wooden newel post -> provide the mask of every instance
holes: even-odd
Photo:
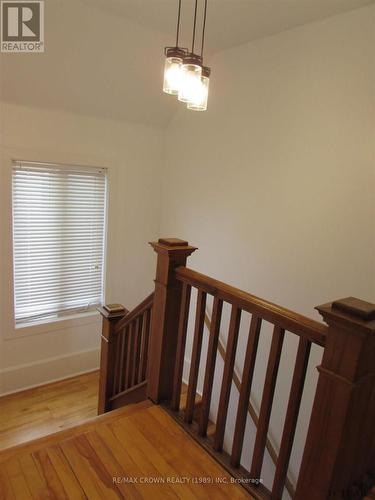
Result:
[[[155,283],[155,290],[149,351],[148,384],[148,397],[156,404],[171,397],[174,368],[176,355],[177,335],[181,298],[182,284],[175,279],[174,271],[177,267],[186,265],[187,257],[197,249],[188,245],[188,241],[172,238],[166,238],[150,244],[158,255]]]
[[[295,498],[299,500],[323,500],[331,498],[354,500],[362,498],[375,482],[375,305],[353,298],[348,298],[317,307],[324,320],[329,326],[322,364],[318,367],[319,377]]]
[[[121,311],[109,312],[103,307],[98,309],[102,316],[103,320],[102,324],[101,345],[100,373],[99,390],[98,415],[110,410],[109,405],[109,400],[113,393],[114,373],[115,365],[116,345],[115,338],[116,340],[115,327],[119,320],[123,318],[128,312],[122,305],[123,309]],[[116,304],[118,310],[120,305]]]

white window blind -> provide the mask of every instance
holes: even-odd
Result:
[[[35,321],[39,319],[90,310],[102,303],[106,200],[106,174],[105,169],[30,163],[20,161],[13,164],[13,238],[15,315],[16,323]]]

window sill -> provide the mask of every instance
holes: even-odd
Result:
[[[11,340],[32,335],[44,334],[70,328],[93,324],[100,324],[100,315],[98,311],[92,311],[84,313],[78,313],[60,318],[53,318],[42,320],[40,322],[29,324],[23,324],[15,326],[12,334],[7,336],[5,340]]]

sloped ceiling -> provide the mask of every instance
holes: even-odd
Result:
[[[208,0],[208,11],[209,19],[207,27],[207,36],[210,48],[214,52],[289,29],[304,24],[372,3],[374,0]],[[95,5],[118,16],[124,17],[150,29],[158,30],[168,36],[170,41],[173,40],[178,0],[83,0],[86,4]],[[182,8],[181,25],[182,39],[187,45],[190,41],[195,0],[182,0]],[[198,0],[198,14],[203,14],[204,0]]]
[[[96,116],[141,123],[158,127],[165,127],[177,108],[177,102],[161,92],[164,46],[173,44],[177,0],[45,0],[45,36],[46,50],[44,54],[1,54],[0,97],[4,101],[33,106],[59,109]],[[207,29],[207,51],[208,59],[215,52],[243,43],[368,4],[374,0],[209,0],[209,15]],[[193,0],[183,0],[182,41],[189,44],[193,5]]]

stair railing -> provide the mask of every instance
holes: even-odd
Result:
[[[246,483],[246,488],[255,499],[280,499],[283,495],[312,343],[321,346],[324,350],[309,428],[295,495],[296,500],[325,500],[329,498],[341,498],[360,499],[375,481],[375,434],[373,430],[375,417],[375,305],[355,299],[340,300],[317,308],[327,325],[320,323],[186,268],[187,257],[196,249],[184,241],[176,239],[162,239],[151,244],[158,255],[150,344],[149,373],[147,395],[156,403],[160,403],[186,430],[199,443],[235,477]],[[285,335],[298,335],[299,341],[276,469],[271,490],[259,482],[265,451],[281,353]],[[250,470],[245,470],[241,464],[248,407],[259,339],[263,320],[274,326]],[[233,440],[230,452],[224,451],[223,446],[242,311],[250,313],[252,317],[248,338]],[[231,314],[215,431],[212,439],[207,434],[223,303],[231,304]],[[205,366],[201,409],[198,425],[193,420],[194,408],[201,354],[206,303],[208,294],[213,297],[213,311]],[[180,411],[180,395],[192,288],[197,289],[197,299],[192,353],[185,411]]]
[[[268,436],[266,442],[266,449],[272,461],[275,466],[277,464],[279,452]],[[258,427],[259,423],[259,413],[254,406],[251,401],[251,396],[250,394],[248,405],[248,414],[251,418],[255,426]],[[287,474],[285,480],[285,487],[291,498],[293,498],[295,494],[295,486],[291,478]],[[236,367],[234,367],[232,380],[239,394],[241,390],[241,379],[242,377],[236,369]],[[225,361],[226,355],[226,348],[224,342],[221,340],[219,332],[218,345],[218,352],[223,361]],[[211,320],[206,312],[205,317],[205,325],[209,332],[211,329]]]
[[[150,330],[154,293],[152,293],[130,313],[124,307],[123,311],[110,313],[104,308],[99,309],[103,319],[103,326],[101,340],[101,356],[98,413],[100,414],[120,407],[130,403],[135,403],[147,399],[147,373]]]

